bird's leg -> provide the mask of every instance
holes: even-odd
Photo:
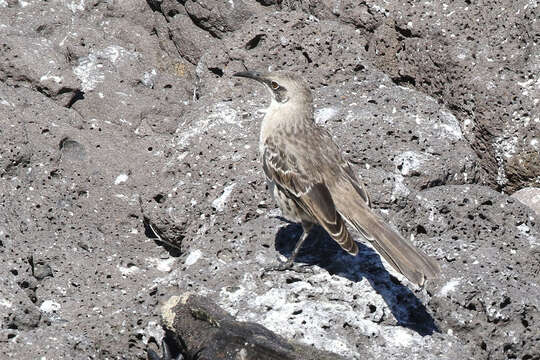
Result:
[[[303,232],[300,238],[297,242],[294,249],[291,254],[291,255],[286,261],[282,261],[277,258],[278,263],[277,265],[273,265],[265,268],[265,271],[282,271],[287,270],[292,268],[295,259],[303,243],[308,237],[313,224],[304,222],[302,222]]]

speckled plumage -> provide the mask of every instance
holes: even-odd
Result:
[[[314,122],[312,98],[309,87],[301,78],[293,74],[276,72],[272,73],[244,72],[235,75],[255,79],[263,84],[270,92],[272,100],[261,125],[259,150],[264,171],[269,181],[275,200],[286,218],[302,224],[304,232],[288,261],[280,269],[290,267],[300,247],[314,224],[320,224],[343,249],[353,255],[357,254],[358,248],[347,229],[345,221],[357,229],[365,241],[370,245],[396,269],[414,283],[422,285],[426,278],[435,277],[439,271],[439,266],[435,261],[422,253],[390,227],[370,209],[370,200],[364,187],[358,180],[348,162],[343,159],[341,151],[328,132]]]

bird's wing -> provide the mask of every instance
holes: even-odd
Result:
[[[321,169],[329,192],[334,202],[337,211],[349,224],[353,225],[376,251],[381,255],[397,270],[403,274],[410,280],[422,286],[426,278],[436,277],[439,271],[439,265],[433,259],[426,255],[395,231],[370,209],[370,199],[364,186],[360,183],[349,165],[342,157],[337,145],[327,145],[332,143],[330,135],[322,131],[323,139],[318,140],[327,144],[324,157],[340,165],[336,169],[327,164]]]
[[[368,193],[364,183],[359,181],[357,177],[349,163],[343,160],[342,167],[345,172],[350,179],[351,183],[354,187],[357,192],[368,207],[371,207],[371,200]]]
[[[306,146],[306,152],[317,152],[317,160],[318,164],[315,162],[310,165],[317,167],[321,177],[326,184],[334,182],[337,177],[345,177],[349,179],[354,188],[356,193],[360,196],[364,203],[369,207],[371,206],[369,195],[363,183],[359,181],[348,161],[343,158],[341,149],[333,140],[332,136],[327,130],[316,125],[311,125],[308,139],[311,139],[311,146]]]
[[[342,248],[352,254],[357,254],[358,249],[350,235],[341,216],[337,211],[329,191],[322,179],[317,173],[309,170],[313,168],[312,161],[305,158],[311,154],[303,147],[306,145],[299,140],[280,133],[267,138],[264,144],[264,151],[262,160],[264,172],[287,197],[295,202],[297,206],[316,219],[319,223]]]
[[[318,144],[318,157],[322,166],[319,166],[320,175],[325,183],[332,188],[336,181],[345,180],[352,188],[349,192],[349,196],[355,201],[360,202],[368,208],[372,205],[367,191],[363,183],[359,182],[356,175],[347,161],[343,159],[342,153],[340,148],[333,140],[329,132],[318,126],[311,131],[313,140]],[[370,241],[374,239],[373,235],[363,228],[351,223],[364,238]],[[348,217],[343,218],[349,222]],[[339,212],[340,208],[335,209]]]
[[[283,134],[273,139],[274,144],[269,144],[265,166],[273,177],[275,183],[297,192],[299,205],[313,215],[337,242],[346,249],[350,236],[346,230],[341,233],[347,233],[347,238],[339,239],[335,234],[339,234],[345,220],[355,227],[368,242],[397,270],[417,284],[422,285],[426,278],[434,278],[439,271],[439,265],[396,232],[371,210],[369,197],[364,187],[358,180],[349,164],[343,158],[339,148],[332,139],[331,135],[322,128],[313,127],[305,130],[310,134],[296,134],[288,137]],[[287,139],[281,143],[276,143],[276,139]],[[350,240],[356,250],[354,242]]]

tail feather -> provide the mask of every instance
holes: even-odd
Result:
[[[338,240],[338,244],[346,251],[355,257],[358,253],[358,248],[356,244],[352,238],[348,230],[345,228],[346,233],[347,231],[346,240],[339,242]]]
[[[437,276],[440,271],[439,266],[435,260],[429,257],[411,244],[411,242],[405,239],[381,220],[381,219],[371,212],[371,214],[356,216],[353,222],[356,228],[369,229],[368,232],[374,235],[370,243],[380,255],[398,271],[405,276],[411,281],[421,286],[423,285],[426,278],[433,278]],[[357,221],[360,216],[361,221]]]
[[[357,255],[358,251],[358,247],[352,238],[345,224],[345,222],[337,211],[334,204],[330,193],[327,187],[322,184],[314,184],[306,195],[301,197],[297,206],[304,207],[307,212],[311,214],[328,233],[343,249],[353,255]]]
[[[426,278],[433,278],[437,276],[440,271],[440,267],[436,261],[413,246],[411,242],[405,239],[388,225],[379,217],[375,214],[355,191],[351,183],[347,181],[345,184],[341,183],[336,191],[331,191],[338,212],[364,236],[374,248],[388,263],[412,282],[422,286]]]

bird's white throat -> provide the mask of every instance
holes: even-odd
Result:
[[[262,147],[267,137],[276,130],[281,129],[285,130],[295,128],[300,122],[307,121],[313,121],[313,108],[311,103],[307,104],[293,99],[283,103],[278,102],[272,97],[270,105],[266,109],[264,118],[261,125],[259,146],[259,150],[262,156]]]

